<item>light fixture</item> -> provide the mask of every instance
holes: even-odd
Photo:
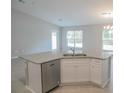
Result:
[[[113,29],[113,26],[111,26],[111,29]]]
[[[111,27],[108,25],[107,28],[108,29]]]
[[[105,25],[104,24],[103,29],[108,30],[112,30],[113,28],[113,26],[111,25]]]
[[[105,29],[106,29],[106,26],[102,27]]]

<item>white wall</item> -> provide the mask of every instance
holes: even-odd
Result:
[[[71,30],[82,30],[83,32],[83,53],[85,53],[90,56],[101,56],[102,52],[102,35],[103,25],[88,25],[86,26],[69,27],[64,27],[62,30],[62,50],[65,51],[66,49],[66,39],[65,41],[66,35],[66,31]]]
[[[34,53],[39,52],[43,52],[52,50],[51,49],[51,32],[53,31],[57,31],[58,33],[58,39],[60,35],[59,28],[58,26],[54,25],[42,20],[29,15],[21,12],[14,9],[12,9],[12,23],[10,24],[12,24],[11,28],[12,26],[11,33],[11,39],[12,51],[11,53],[12,57],[21,55]],[[59,44],[59,38],[58,41],[58,48],[60,47]]]

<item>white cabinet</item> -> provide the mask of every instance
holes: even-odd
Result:
[[[89,68],[90,65],[89,62],[90,64],[89,59],[78,59],[80,60],[78,64],[77,62],[77,67],[75,71],[76,71],[76,77],[77,81],[76,79],[77,82],[89,81],[90,78],[89,77],[90,73]]]
[[[92,59],[90,63],[90,74],[91,82],[93,82],[97,84],[101,85],[101,80],[102,82],[101,78],[102,80],[102,64],[101,60],[96,59]]]
[[[62,59],[61,62],[61,83],[67,83],[78,82],[89,81],[90,78],[89,77],[90,73],[89,68],[90,64],[89,59]]]
[[[79,82],[90,81],[101,86],[102,87],[104,87],[108,82],[110,78],[109,72],[110,74],[109,68],[110,68],[109,64],[110,64],[108,59],[101,60],[99,59],[81,58],[83,59],[61,59],[61,83],[72,83],[77,82],[77,83]]]
[[[70,60],[61,60],[61,83],[64,83],[75,82],[76,78],[75,73],[76,75],[75,71],[75,67],[74,64],[71,63]]]
[[[100,60],[98,59],[92,59],[91,63],[90,64],[90,74],[91,82],[95,83],[101,86],[102,87],[103,87],[107,84],[110,79],[110,68],[109,70],[110,66],[109,67],[110,63],[109,59]]]
[[[41,75],[42,77],[41,70],[41,64],[35,64],[31,62],[28,62],[28,69],[27,67],[28,71],[28,74],[27,72],[28,76],[28,82],[29,86],[28,84],[28,90],[29,88],[31,92],[34,93],[42,93],[42,82],[41,77],[42,79]]]

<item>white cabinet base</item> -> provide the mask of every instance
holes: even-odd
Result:
[[[42,83],[41,70],[41,64],[36,64],[29,62],[28,63],[28,83],[29,83],[28,87],[29,85],[28,89],[30,89],[33,93],[35,90],[35,93],[42,93]]]
[[[75,83],[80,82],[90,81],[89,74],[90,76],[89,69],[89,59],[62,59],[61,62],[61,83],[73,83],[71,82]]]
[[[109,58],[104,60],[95,59],[91,59],[86,58],[82,59],[62,59],[61,62],[61,81],[62,85],[78,85],[83,84],[85,85],[86,83],[89,84],[89,81],[91,85],[95,85],[100,87],[103,88],[107,85],[110,80],[110,74],[109,76],[110,72],[110,67],[109,65],[111,64],[109,60]]]

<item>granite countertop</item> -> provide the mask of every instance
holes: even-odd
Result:
[[[40,53],[28,55],[21,56],[18,58],[21,58],[27,60],[27,62],[31,62],[35,63],[40,64],[53,60],[60,59],[69,59],[84,58],[91,58],[95,59],[104,60],[112,56],[112,53],[103,53],[100,57],[96,56],[63,56],[63,54],[59,52],[43,52],[45,53]]]
[[[92,56],[94,55],[81,56],[64,56],[61,58],[66,59],[73,58],[71,59],[80,58],[88,58],[95,59],[104,60],[114,55],[111,53],[105,53],[103,52],[101,56],[94,56],[96,55]]]
[[[40,53],[29,55],[20,56],[19,58],[21,58],[34,63],[38,63],[43,64],[41,63],[47,62],[53,60],[62,58],[62,54],[61,53],[51,52],[43,52],[45,53]]]

